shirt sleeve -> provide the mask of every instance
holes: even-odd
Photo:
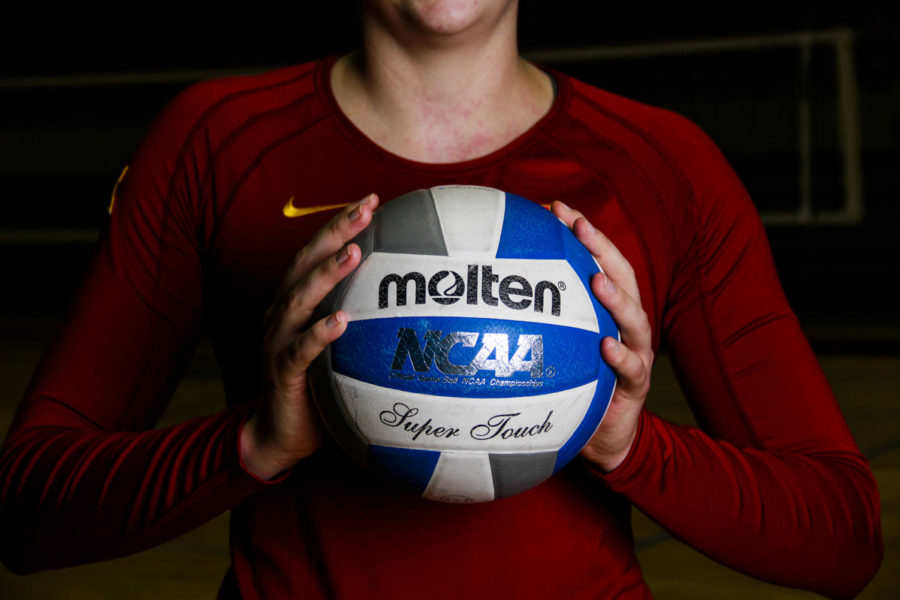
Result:
[[[208,153],[201,128],[214,100],[204,87],[194,87],[171,102],[150,129],[122,179],[95,258],[60,336],[45,356],[16,415],[0,453],[0,557],[10,570],[21,573],[116,557],[166,541],[216,516],[265,484],[255,479],[240,465],[238,444],[241,426],[249,413],[250,403],[161,430],[152,429],[166,405],[192,353],[202,327],[204,221],[208,195],[203,188]]]
[[[701,429],[669,423],[645,409],[633,449],[620,467],[601,477],[674,535],[714,559],[743,572],[779,584],[809,589],[833,598],[848,598],[858,594],[877,570],[882,556],[878,493],[872,472],[853,440],[831,390],[782,291],[760,219],[741,183],[713,143],[692,124],[680,121],[663,135],[679,139],[675,160],[692,188],[694,205],[687,210],[680,242],[686,249],[675,274],[662,324],[662,336]]]

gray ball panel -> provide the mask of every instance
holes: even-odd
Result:
[[[549,478],[553,473],[557,458],[557,451],[546,452],[503,454],[490,454],[489,458],[494,486],[495,498],[500,498],[512,496],[531,488]]]
[[[418,190],[392,200],[376,211],[374,225],[374,251],[392,253],[448,256],[439,218],[430,190]]]

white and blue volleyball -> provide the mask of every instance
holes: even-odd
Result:
[[[425,498],[451,502],[481,502],[511,496],[538,485],[573,459],[592,436],[606,411],[614,389],[615,375],[599,354],[602,337],[620,335],[612,319],[591,293],[589,280],[600,269],[591,255],[550,211],[523,198],[491,188],[468,186],[445,186],[416,191],[390,201],[376,211],[372,224],[356,240],[364,254],[359,267],[328,296],[320,308],[327,313],[341,308],[348,316],[348,330],[325,350],[312,368],[313,394],[326,425],[344,450],[360,465],[406,484]]]

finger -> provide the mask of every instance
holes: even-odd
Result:
[[[552,205],[553,212],[559,218],[570,228],[582,244],[595,256],[605,272],[619,285],[625,288],[631,296],[640,302],[640,294],[633,268],[626,258],[607,236],[598,230],[578,211],[569,207],[562,202],[556,201]]]
[[[294,284],[292,288],[286,291],[284,301],[273,318],[277,319],[267,333],[266,346],[272,354],[283,347],[306,325],[316,308],[330,291],[359,264],[361,257],[361,249],[355,244],[348,244],[320,264],[307,275]]]
[[[291,267],[286,274],[281,289],[289,289],[303,276],[321,262],[337,252],[349,241],[364,229],[371,221],[373,213],[379,202],[377,195],[370,194],[361,200],[346,207],[336,215],[321,229],[312,238],[297,254]]]
[[[633,268],[629,262],[613,243],[601,232],[595,228],[583,217],[579,217],[575,222],[574,232],[579,240],[597,258],[607,275],[620,286],[624,288],[632,297],[639,301],[640,294]]]
[[[632,350],[622,343],[611,337],[605,337],[601,344],[601,354],[603,358],[617,374],[616,393],[628,399],[639,401],[643,401],[649,391],[650,375],[649,367],[640,354]]]
[[[312,362],[325,348],[329,344],[335,340],[345,331],[347,324],[347,317],[341,310],[315,322],[309,329],[297,336],[279,355],[278,365],[281,377],[288,379],[295,379],[305,374]]]
[[[351,239],[361,231],[371,222],[372,214],[380,201],[375,194],[371,194],[356,203],[347,206],[330,220],[295,256],[292,264],[285,274],[275,299],[264,315],[264,322],[269,330],[271,324],[285,312],[289,294],[299,280],[318,264],[327,259],[330,254],[335,254]]]
[[[579,217],[583,216],[580,212],[572,208],[560,201],[556,200],[551,203],[551,210],[555,216],[565,223],[567,227],[572,228],[576,219]]]
[[[648,318],[640,303],[614,282],[612,278],[603,273],[596,273],[591,282],[592,290],[600,303],[607,309],[619,328],[622,342],[631,349],[643,356],[649,356],[652,352],[652,333]]]

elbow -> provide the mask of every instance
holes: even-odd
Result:
[[[856,464],[854,468],[845,470],[846,478],[842,487],[844,492],[842,506],[832,523],[831,538],[833,560],[820,560],[820,567],[828,572],[822,574],[823,578],[831,579],[831,585],[825,589],[814,590],[828,597],[838,599],[853,598],[859,595],[875,576],[881,566],[884,555],[884,545],[881,524],[881,511],[879,494],[875,478],[867,464]]]
[[[875,535],[857,536],[865,539],[853,541],[848,548],[844,548],[846,560],[834,574],[839,576],[840,581],[827,590],[822,590],[823,595],[837,599],[848,599],[857,597],[873,579],[882,564],[884,553],[883,541],[879,527]]]
[[[780,498],[787,503],[774,505],[766,513],[766,553],[763,562],[773,569],[760,577],[776,584],[807,590],[835,600],[856,598],[875,576],[881,566],[884,554],[879,493],[875,478],[862,454],[843,452],[815,457],[792,457],[796,464],[807,468],[796,468],[790,477],[789,494]]]
[[[26,575],[49,568],[46,562],[51,553],[41,550],[48,550],[39,543],[40,533],[33,525],[28,523],[29,519],[5,506],[0,505],[0,563],[10,572],[17,575]]]
[[[29,566],[9,555],[5,555],[0,559],[0,563],[10,572],[16,575],[22,576],[31,574],[39,570],[35,568],[29,568]]]
[[[41,567],[29,558],[29,553],[26,546],[18,545],[13,536],[6,535],[6,532],[0,532],[0,563],[10,572],[16,575],[27,575],[35,572],[41,570]]]
[[[806,586],[800,586],[834,600],[849,600],[858,596],[872,580],[880,568],[883,557],[883,546],[879,543],[864,549],[858,549],[858,554],[840,568],[827,573],[822,573],[822,579],[814,584]]]
[[[866,567],[863,571],[860,577],[857,594],[863,590],[874,577],[880,568],[884,557],[884,549],[882,540],[879,534],[877,544],[873,546],[867,557]]]
[[[8,498],[0,498],[0,563],[10,572],[17,575],[26,575],[67,565],[59,563],[60,549],[69,546],[54,533],[60,530],[55,524],[34,511],[23,508],[24,502]]]
[[[17,575],[28,575],[36,572],[63,568],[98,560],[91,546],[89,537],[82,535],[75,537],[62,535],[63,523],[41,515],[28,514],[21,510],[12,510],[8,507],[0,506],[0,562],[10,572]]]
[[[43,543],[35,543],[31,537],[20,532],[9,535],[10,531],[0,529],[0,563],[10,572],[16,575],[29,575],[37,572],[61,568],[77,564],[78,561],[72,560],[71,556],[59,551],[53,544]]]
[[[873,579],[881,565],[884,551],[880,530],[875,532],[858,530],[844,534],[824,529],[809,536],[804,548],[794,547],[790,553],[781,554],[777,567],[778,573],[768,576],[756,575],[771,583],[809,591],[834,600],[847,600],[857,597]]]

